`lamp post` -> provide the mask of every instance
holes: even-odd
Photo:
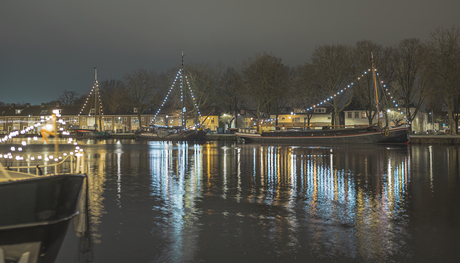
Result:
[[[432,128],[434,131],[434,122],[433,117],[434,119],[433,115],[433,111],[430,112],[432,119]]]

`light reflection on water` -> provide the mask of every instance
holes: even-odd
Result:
[[[458,239],[460,210],[459,148],[446,146],[397,146],[316,147],[280,145],[234,144],[222,142],[211,142],[200,144],[185,142],[139,142],[129,141],[93,144],[89,141],[85,149],[89,155],[91,232],[94,243],[94,262],[218,262],[253,261],[284,262],[300,260],[325,261],[415,261],[451,260],[460,244]],[[65,244],[60,257],[65,262],[77,257]],[[72,243],[72,237],[69,233],[66,244]]]

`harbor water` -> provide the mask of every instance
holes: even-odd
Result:
[[[231,142],[170,142],[123,140],[88,140],[78,142],[86,152],[88,173],[87,210],[81,212],[88,220],[86,235],[75,231],[73,224],[69,228],[58,255],[57,262],[457,262],[460,248],[460,146],[400,145],[373,145],[323,146],[242,144]],[[43,151],[43,145],[31,147],[30,152]]]

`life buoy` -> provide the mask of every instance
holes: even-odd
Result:
[[[387,136],[389,135],[389,127],[386,127],[385,130],[385,134],[384,132],[385,136]]]

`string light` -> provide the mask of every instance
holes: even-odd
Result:
[[[12,139],[20,134],[24,134],[29,131],[37,127],[42,123],[51,118],[51,116],[41,116],[40,120],[39,120],[33,125],[27,127],[20,131],[14,131],[0,139],[0,143],[4,143],[11,139]],[[20,146],[16,147],[11,145],[10,150],[12,151],[6,154],[0,154],[0,158],[7,159],[15,159],[19,161],[24,160],[24,158],[21,154],[13,155],[11,152],[23,152],[23,147],[27,146],[27,141],[22,140],[21,143],[22,147]],[[69,154],[73,155],[73,152],[67,153],[63,152],[61,156],[55,156],[54,158],[58,159],[58,160],[63,158],[62,156],[66,156]],[[69,138],[67,142],[68,144],[72,144],[77,145],[77,141]],[[35,156],[31,156],[31,157],[26,159],[27,161],[31,161],[35,160]],[[38,137],[33,135],[33,141],[37,141]],[[38,154],[37,159],[41,160],[42,156]],[[57,123],[63,123],[62,120],[58,120]],[[51,154],[50,158],[46,157],[48,160],[53,158]],[[30,138],[26,139],[30,141]],[[81,150],[78,146],[75,146]]]
[[[343,93],[348,89],[352,88],[355,83],[353,82],[352,82],[346,86],[346,87],[339,91],[335,94],[327,99],[318,103],[314,104],[311,106],[306,108],[307,111],[310,111],[317,107],[321,106],[324,102],[325,103],[334,97]],[[391,95],[391,93],[386,86],[383,81],[380,81],[380,82],[383,86],[390,97],[391,99],[393,99],[394,96]],[[363,75],[366,74],[371,71],[371,69],[367,69],[369,70],[363,72],[365,73],[361,75],[361,77],[357,77],[357,80],[361,80],[361,78],[365,76]],[[394,107],[396,108],[399,106],[398,105],[395,100],[392,100]],[[375,69],[376,75],[379,76],[379,73],[377,73],[377,69]],[[406,119],[406,116],[403,117]],[[397,109],[399,110],[401,109],[399,108]],[[400,113],[403,114],[403,112]],[[295,112],[294,115],[296,115]]]
[[[179,69],[173,82],[170,88],[161,105],[156,113],[149,123],[150,125],[154,124],[155,121],[162,108],[167,101],[169,97],[169,96],[173,90],[178,79],[179,77],[179,83],[181,103],[183,103],[184,99],[184,85],[183,78],[185,75],[185,81],[186,87],[190,92],[192,100],[194,106],[197,111],[199,118],[201,118],[201,113],[196,102],[196,100],[192,89],[189,82],[188,77],[184,74],[183,76],[183,72],[182,69]],[[183,126],[185,122],[185,118],[182,118],[182,126]],[[184,109],[181,109],[182,113]]]

